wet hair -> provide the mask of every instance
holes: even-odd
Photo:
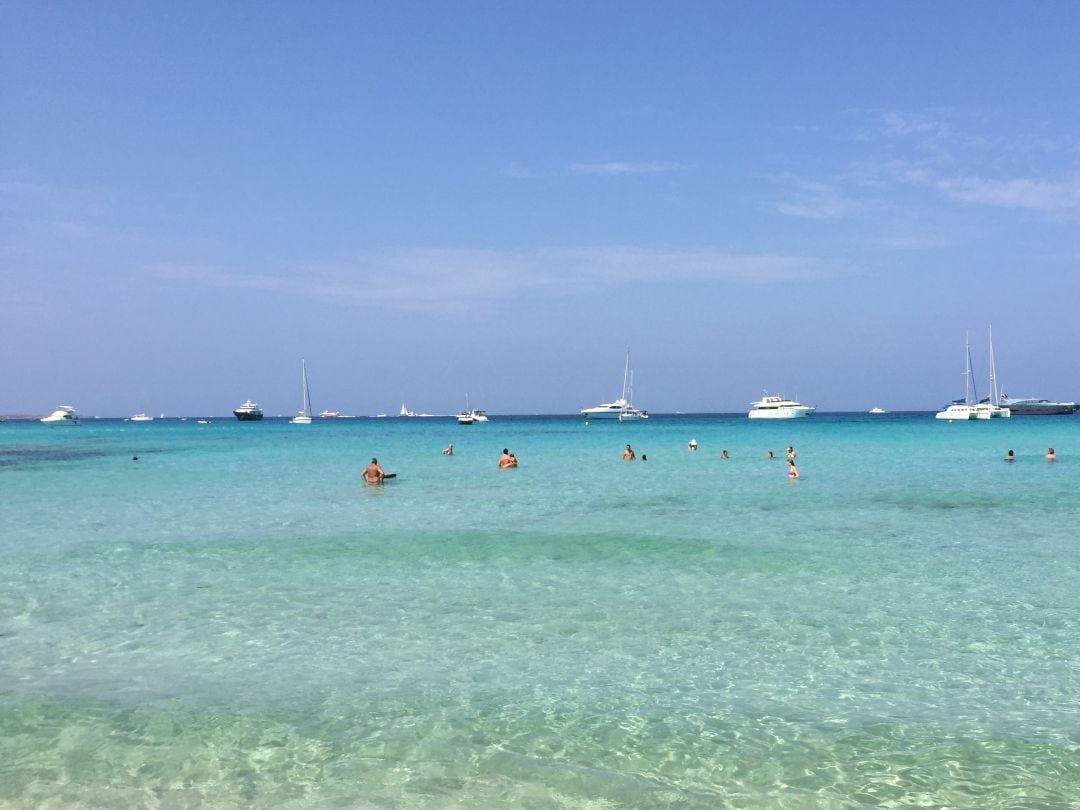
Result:
[[[376,458],[373,457],[371,460],[371,463],[376,464],[378,463]]]
[[[507,448],[503,448],[503,454],[509,454],[509,452]]]

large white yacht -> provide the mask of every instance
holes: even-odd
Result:
[[[38,420],[44,424],[55,425],[77,425],[79,421],[78,417],[73,407],[68,405],[60,405],[56,410],[49,415]]]
[[[129,418],[129,421],[136,422],[149,422],[154,421],[154,417],[148,415],[144,413],[137,413]]]
[[[793,400],[786,399],[778,395],[766,395],[758,401],[751,403],[751,409],[748,413],[748,418],[755,419],[786,419],[807,417],[815,412],[816,408],[813,406],[805,405]]]
[[[622,422],[648,419],[649,415],[646,411],[636,408],[632,403],[633,373],[629,365],[629,352],[627,352],[622,393],[621,397],[610,403],[606,403],[590,408],[585,408],[580,411],[586,422],[595,419],[610,419]]]

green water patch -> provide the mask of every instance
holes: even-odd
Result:
[[[203,712],[177,703],[133,709],[86,701],[13,702],[0,694],[0,803],[10,807],[262,807],[549,808],[653,808],[910,806],[1002,808],[1071,806],[1080,791],[1080,746],[1065,737],[1035,742],[1020,735],[960,732],[941,724],[824,716],[715,712],[679,699],[646,701],[538,690],[507,702],[473,695],[416,697],[388,695],[327,702],[309,711],[236,713],[223,706]]]

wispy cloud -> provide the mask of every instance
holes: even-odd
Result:
[[[833,278],[851,272],[846,263],[804,256],[779,254],[737,254],[718,249],[645,248],[632,246],[606,246],[602,247],[503,251],[476,249],[409,249],[366,252],[328,262],[317,262],[258,272],[213,265],[158,264],[147,270],[153,277],[178,283],[319,298],[364,305],[383,305],[422,310],[452,306],[466,308],[473,304],[535,294],[570,296],[594,293],[622,285],[683,281],[707,283],[765,284],[792,281],[815,281]]]
[[[819,220],[839,219],[862,211],[867,207],[867,203],[849,196],[842,195],[833,184],[808,180],[789,174],[773,176],[774,181],[789,187],[789,199],[773,204],[780,213],[791,216]]]
[[[785,215],[820,220],[836,220],[857,215],[865,220],[878,213],[894,220],[933,221],[949,209],[958,211],[967,206],[985,206],[1034,212],[1052,221],[1072,221],[1080,218],[1080,173],[1076,172],[1074,155],[1080,142],[1072,133],[1050,133],[1044,121],[1017,125],[974,110],[942,108],[910,111],[877,109],[850,111],[859,120],[852,139],[858,153],[825,176],[810,179],[789,174],[777,174],[771,179],[788,187],[787,196],[772,206]],[[913,245],[933,245],[941,238],[903,235],[878,239],[882,245],[908,249]],[[882,230],[888,233],[890,223],[882,219]]]
[[[568,166],[570,173],[611,176],[669,173],[687,171],[690,167],[684,164],[673,162],[633,162],[609,161],[594,163],[575,163]]]
[[[933,181],[934,186],[951,199],[959,202],[1009,208],[1026,209],[1053,215],[1071,218],[1080,213],[1080,175],[1075,175],[1062,181],[1051,181],[1027,178],[1000,180],[973,177],[937,179]]]

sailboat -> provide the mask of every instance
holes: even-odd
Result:
[[[935,414],[935,419],[952,421],[982,420],[1011,417],[1010,409],[998,405],[998,397],[991,331],[989,364],[991,393],[986,399],[980,402],[973,381],[969,335],[965,332],[965,390],[963,399],[952,402],[943,410]]]
[[[621,421],[632,421],[648,419],[648,412],[633,407],[632,400],[633,374],[630,368],[629,361],[629,351],[627,351],[622,392],[622,396],[613,402],[603,404],[590,408],[585,408],[580,411],[587,423],[590,419],[617,419]]]
[[[989,378],[990,394],[986,399],[979,402],[975,407],[976,419],[1011,418],[1011,410],[1007,407],[1001,407],[997,383],[992,337],[992,326],[989,337]]]
[[[951,421],[964,421],[976,418],[972,395],[973,389],[969,335],[965,332],[965,369],[964,373],[965,387],[963,399],[953,401],[943,410],[935,414],[935,419]]]
[[[294,418],[290,420],[290,424],[299,424],[310,425],[312,422],[310,396],[307,376],[306,371],[306,361],[302,359],[302,409]]]

